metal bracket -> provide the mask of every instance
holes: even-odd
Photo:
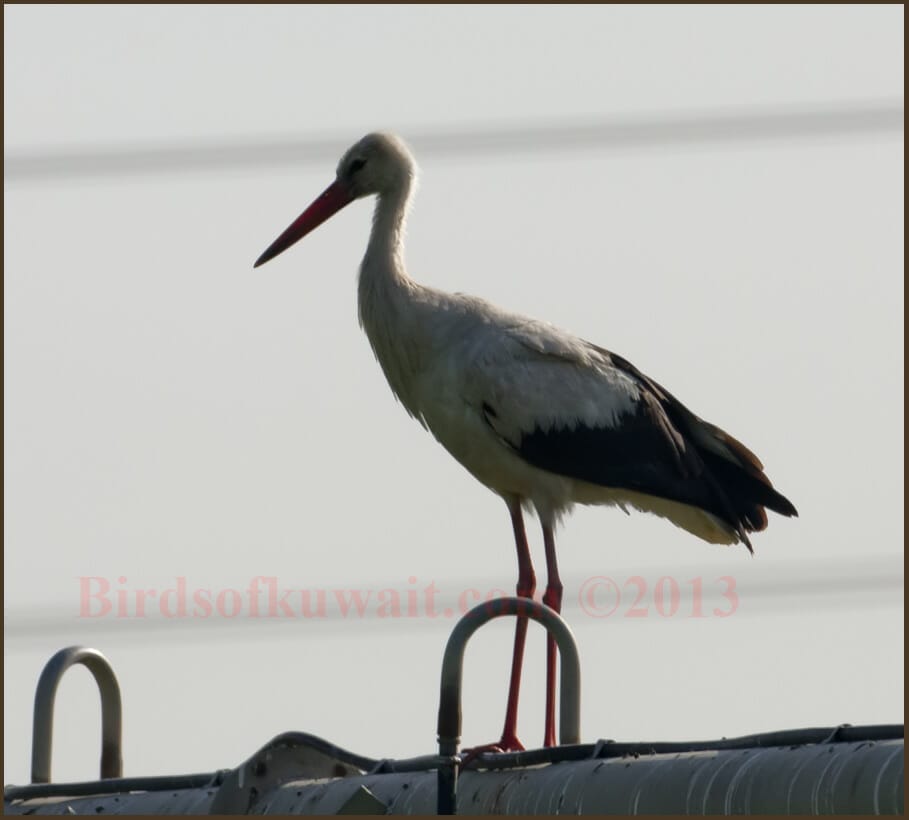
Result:
[[[225,815],[255,813],[254,806],[259,799],[289,780],[340,778],[362,774],[364,768],[345,758],[354,757],[318,738],[300,732],[288,732],[276,737],[226,776],[211,804],[209,813]],[[355,762],[371,763],[366,758]]]
[[[464,616],[453,629],[443,656],[438,724],[439,756],[446,762],[438,768],[438,814],[454,814],[456,810],[457,782],[460,759],[458,755],[461,727],[461,694],[464,653],[468,639],[483,625],[494,618],[507,615],[530,618],[542,624],[555,639],[560,655],[560,704],[559,741],[561,745],[579,743],[580,699],[580,667],[578,649],[573,635],[564,620],[551,608],[529,599],[516,597],[503,597],[478,605]]]
[[[122,776],[122,702],[118,682],[110,664],[102,653],[92,648],[74,646],[60,650],[46,664],[40,676],[36,691],[34,709],[31,783],[51,783],[51,761],[54,703],[59,682],[70,667],[79,664],[86,666],[92,674],[98,686],[101,700],[102,720],[102,749],[100,769],[100,779],[118,778]]]

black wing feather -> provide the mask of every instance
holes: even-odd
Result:
[[[642,396],[633,411],[620,417],[616,426],[589,427],[580,423],[572,427],[537,429],[524,434],[518,442],[510,442],[522,459],[539,468],[607,487],[631,490],[697,507],[727,523],[750,548],[746,533],[760,531],[767,527],[766,508],[787,516],[798,515],[792,503],[773,488],[755,454],[723,430],[698,418],[673,396],[623,358],[591,345],[638,384]]]

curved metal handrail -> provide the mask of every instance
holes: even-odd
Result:
[[[100,769],[101,779],[118,778],[122,776],[122,703],[119,685],[109,662],[101,652],[91,648],[75,646],[60,650],[46,664],[39,679],[36,691],[34,710],[31,783],[51,783],[51,760],[54,708],[56,692],[61,679],[70,667],[77,664],[85,665],[92,674],[98,686],[101,699],[102,719],[102,748]]]
[[[457,756],[461,729],[461,695],[464,653],[468,639],[483,625],[494,618],[509,615],[531,618],[542,624],[555,639],[560,655],[560,689],[559,741],[562,745],[579,743],[580,703],[580,666],[578,650],[573,634],[563,619],[549,607],[529,599],[517,597],[502,597],[476,606],[461,619],[452,631],[443,656],[438,721],[439,757],[448,762],[439,766],[438,814],[454,814],[456,807],[457,778],[459,761]]]

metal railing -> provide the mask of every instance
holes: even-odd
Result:
[[[506,615],[529,618],[542,624],[555,639],[560,655],[560,694],[559,736],[560,744],[570,745],[579,743],[580,700],[580,666],[578,650],[574,637],[564,620],[553,610],[543,604],[525,598],[505,597],[480,604],[463,616],[453,630],[444,652],[441,678],[438,735],[440,762],[438,772],[438,815],[456,814],[458,774],[461,762],[458,753],[461,730],[461,695],[464,653],[467,642],[478,629],[492,619]]]
[[[100,775],[102,779],[122,777],[122,704],[119,684],[110,664],[104,655],[96,649],[74,646],[63,649],[56,653],[44,667],[37,686],[34,707],[31,782],[35,784],[50,783],[54,710],[57,688],[63,676],[70,667],[79,664],[88,668],[97,683],[101,699],[102,721],[102,745]]]

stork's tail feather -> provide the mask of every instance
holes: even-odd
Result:
[[[701,453],[706,465],[725,494],[733,510],[741,519],[747,530],[752,532],[764,530],[767,523],[765,508],[787,517],[798,516],[797,511],[793,504],[772,486],[764,473],[752,471],[711,453]]]
[[[787,517],[797,516],[798,512],[792,503],[774,488],[763,471],[763,465],[751,451],[731,436],[715,426],[703,423],[713,440],[712,444],[721,443],[721,449],[714,446],[700,450],[700,454],[709,473],[715,488],[723,498],[730,524],[735,528],[738,535],[752,553],[752,547],[746,533],[762,531],[768,526],[767,509]]]
[[[705,421],[690,411],[670,393],[621,357],[607,353],[616,365],[648,387],[659,402],[668,419],[681,433],[697,453],[704,465],[703,477],[710,488],[709,498],[700,503],[702,508],[722,518],[753,553],[747,533],[763,531],[768,525],[766,509],[788,517],[797,516],[797,510],[789,500],[775,489],[765,474],[762,462],[749,448],[717,426]]]

